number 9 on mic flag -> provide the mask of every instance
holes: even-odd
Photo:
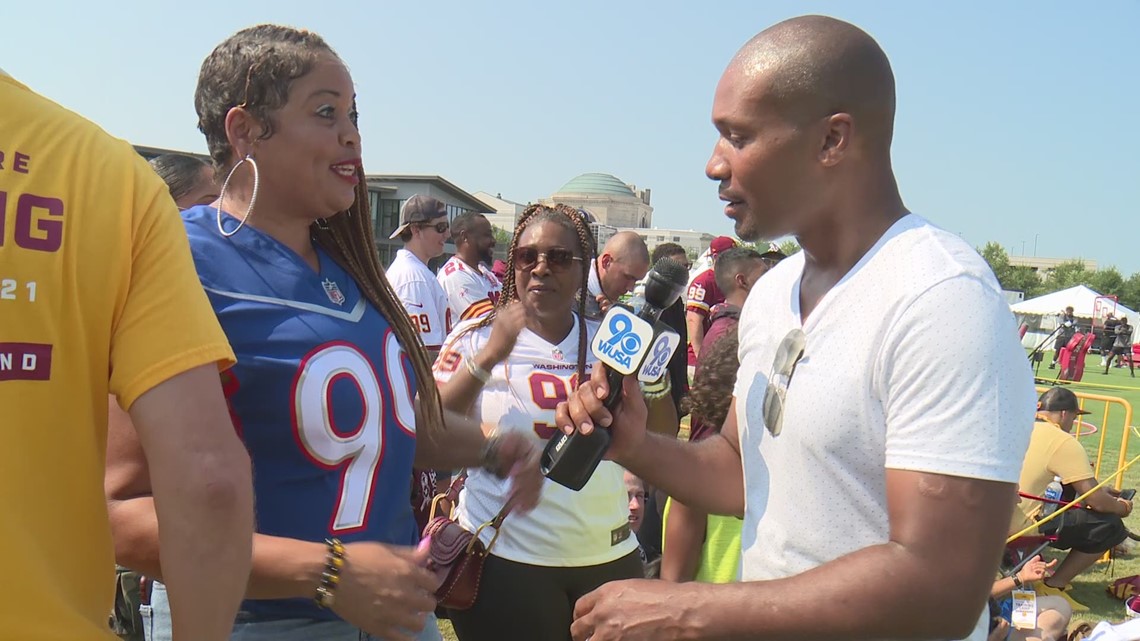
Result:
[[[624,375],[630,375],[636,371],[648,354],[653,361],[651,349],[658,343],[653,339],[656,333],[653,325],[634,314],[632,310],[622,305],[613,305],[604,318],[591,346],[594,355],[606,365]]]

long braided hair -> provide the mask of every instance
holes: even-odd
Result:
[[[577,236],[581,258],[581,288],[588,288],[590,264],[595,255],[595,244],[592,232],[579,210],[564,204],[545,205],[533,204],[527,207],[521,215],[515,229],[510,243],[500,299],[491,312],[467,328],[464,333],[480,328],[490,327],[497,316],[497,312],[513,302],[520,300],[515,279],[515,257],[519,241],[524,231],[529,225],[544,222],[553,222],[573,232]],[[579,385],[587,379],[585,370],[588,344],[585,313],[586,299],[585,295],[577,297],[578,333],[578,364],[577,380]]]
[[[332,258],[352,276],[363,294],[387,321],[410,359],[416,378],[416,390],[420,398],[421,416],[427,425],[417,425],[417,434],[423,426],[430,440],[445,428],[441,401],[431,369],[432,365],[420,333],[413,327],[405,308],[388,281],[375,242],[366,178],[362,167],[357,169],[356,198],[351,208],[322,222],[314,222],[309,229],[313,237]]]
[[[312,32],[279,25],[262,24],[239,31],[218,45],[202,64],[194,103],[199,117],[199,128],[205,136],[211,157],[217,169],[228,167],[233,159],[233,152],[225,132],[225,117],[231,108],[241,106],[255,115],[264,128],[260,138],[269,138],[274,132],[273,112],[286,104],[291,83],[312,70],[321,54],[337,55],[320,36]],[[363,169],[358,167],[355,201],[349,209],[311,225],[311,235],[356,282],[362,293],[387,321],[409,357],[416,379],[416,390],[419,395],[422,424],[417,425],[417,433],[433,438],[444,428],[442,407],[424,344],[387,279],[375,243],[366,179]]]

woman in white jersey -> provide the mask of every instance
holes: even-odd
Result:
[[[576,209],[562,205],[531,205],[522,215],[512,238],[500,302],[489,316],[461,324],[450,335],[434,368],[445,408],[468,413],[503,432],[524,432],[542,446],[555,432],[554,411],[595,363],[588,347],[599,324],[585,319],[575,293],[584,286],[594,247],[591,232]],[[588,483],[577,493],[547,480],[539,506],[527,515],[509,514],[486,562],[477,601],[471,609],[449,613],[460,641],[516,639],[568,640],[574,604],[579,597],[608,581],[642,576],[641,561],[628,522],[628,500],[621,467],[608,461],[602,462]],[[471,530],[494,517],[503,507],[508,488],[498,479],[479,470],[471,470],[458,506],[458,520]],[[483,531],[483,544],[490,544],[492,531]]]

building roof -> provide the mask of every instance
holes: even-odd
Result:
[[[554,193],[558,195],[569,194],[600,195],[636,197],[632,189],[621,180],[612,175],[603,173],[584,173],[572,179]]]
[[[442,177],[437,175],[377,174],[366,174],[366,179],[369,187],[382,190],[395,188],[391,184],[387,185],[383,183],[418,182],[424,182],[431,183],[450,194],[464,207],[470,210],[481,213],[496,213],[480,200],[472,194],[466,191]]]

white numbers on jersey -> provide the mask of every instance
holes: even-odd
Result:
[[[23,284],[25,291],[21,291],[20,285],[18,281],[14,279],[0,279],[0,300],[18,300],[25,299],[29,302],[36,302],[37,284],[35,281],[29,281]]]
[[[368,358],[355,347],[346,343],[331,343],[306,357],[294,385],[295,429],[305,452],[319,465],[327,469],[343,468],[340,495],[331,525],[333,533],[356,530],[365,526],[370,511],[376,474],[383,454],[385,393]],[[414,435],[415,423],[410,383],[401,362],[404,355],[390,332],[385,339],[385,369],[390,387],[394,415],[402,429]],[[344,378],[355,385],[361,396],[363,417],[352,432],[339,431],[334,423],[328,401],[333,383]]]

